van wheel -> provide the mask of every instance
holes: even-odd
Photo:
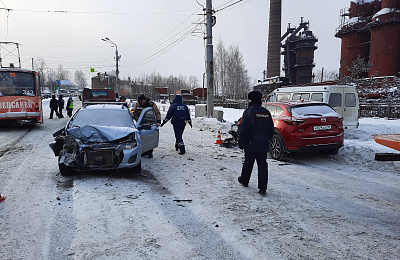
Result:
[[[132,171],[135,172],[140,172],[141,170],[141,160],[138,165],[132,168]]]
[[[283,143],[281,138],[278,134],[274,134],[270,141],[270,152],[271,158],[276,160],[280,160],[283,158],[284,154],[284,148]]]

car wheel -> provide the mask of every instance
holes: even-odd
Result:
[[[140,172],[141,170],[141,160],[138,165],[132,168],[132,171],[135,172]]]
[[[270,152],[271,158],[276,160],[280,160],[283,158],[284,152],[284,148],[283,143],[281,138],[278,134],[274,134],[271,140],[270,141]]]
[[[66,164],[61,163],[60,165],[59,163],[59,169],[62,176],[70,176],[74,174],[74,172],[72,168],[68,166],[64,165]]]

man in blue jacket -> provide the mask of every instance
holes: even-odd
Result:
[[[259,193],[263,195],[266,194],[268,179],[267,153],[269,150],[269,142],[274,133],[274,127],[271,115],[268,110],[261,106],[262,93],[257,91],[253,91],[248,94],[248,98],[250,101],[248,109],[245,110],[243,114],[239,134],[239,148],[244,150],[245,156],[245,160],[243,164],[241,176],[237,180],[245,187],[247,187],[250,179],[255,159],[257,161],[258,171],[258,183]]]
[[[179,154],[185,154],[185,148],[182,136],[187,122],[192,127],[191,119],[188,107],[182,103],[182,98],[180,95],[176,95],[173,100],[172,104],[171,104],[166,116],[161,125],[161,127],[167,122],[171,119],[171,123],[172,123],[176,139],[175,148],[177,152],[179,149]]]

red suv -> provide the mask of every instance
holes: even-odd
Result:
[[[275,128],[275,133],[270,142],[270,152],[272,159],[281,160],[285,153],[319,150],[329,154],[336,154],[343,145],[344,138],[343,119],[340,115],[336,113],[332,107],[325,103],[318,102],[296,101],[281,101],[277,102],[272,102],[264,103],[263,106],[271,112]]]

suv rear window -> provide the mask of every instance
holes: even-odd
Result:
[[[308,105],[296,106],[288,108],[289,111],[293,117],[305,117],[322,116],[326,116],[324,117],[331,116],[338,116],[338,115],[332,108],[327,105],[321,105]]]

